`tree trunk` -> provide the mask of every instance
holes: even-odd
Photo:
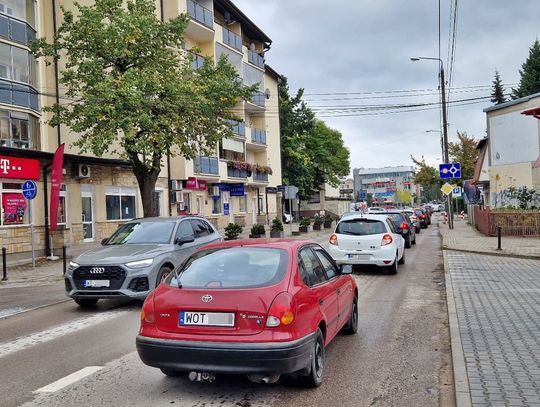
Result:
[[[154,198],[155,186],[160,172],[160,168],[158,169],[152,168],[150,171],[146,166],[134,164],[133,170],[138,182],[143,208],[143,217],[150,217],[159,216],[155,203]]]

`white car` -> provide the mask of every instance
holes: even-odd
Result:
[[[379,207],[370,207],[367,212],[369,213],[367,214],[378,213],[382,213],[387,212],[385,208]]]
[[[366,265],[374,265],[385,268],[392,274],[396,274],[398,270],[398,264],[405,264],[405,241],[389,217],[379,215],[362,214],[355,216],[350,216],[339,221],[334,232],[330,237],[328,251],[337,264]]]

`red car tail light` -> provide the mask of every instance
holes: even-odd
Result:
[[[142,307],[141,312],[141,323],[148,323],[153,324],[155,323],[155,319],[154,300],[153,295],[150,295],[145,301]]]
[[[420,214],[420,219],[425,219],[426,217],[426,215],[422,214],[421,216]]]
[[[407,222],[402,222],[400,226],[401,229],[404,230],[408,230],[409,228],[409,226]]]
[[[413,222],[417,220],[417,216],[415,215],[414,214],[411,218],[411,219]]]
[[[336,234],[332,234],[329,239],[329,243],[333,245],[338,245],[338,239]]]
[[[393,239],[391,235],[389,234],[385,234],[382,239],[381,246],[385,246],[391,244],[393,241]]]
[[[295,304],[292,295],[286,292],[281,292],[283,293],[278,294],[271,304],[266,322],[266,327],[271,327],[286,326],[292,324],[294,320],[295,316]]]

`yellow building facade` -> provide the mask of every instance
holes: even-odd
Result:
[[[2,213],[0,228],[0,244],[14,258],[27,257],[31,249],[30,224],[34,225],[34,246],[39,254],[57,253],[61,245],[71,246],[86,242],[98,242],[107,237],[123,222],[143,215],[138,185],[128,163],[119,157],[107,154],[102,157],[83,155],[72,145],[78,136],[63,126],[54,128],[47,125],[48,115],[41,112],[41,107],[70,102],[58,81],[65,62],[48,66],[41,60],[36,61],[30,54],[28,45],[36,37],[51,38],[62,21],[61,7],[74,10],[73,2],[69,0],[46,2],[30,0],[3,0],[0,7],[0,182]],[[190,17],[185,40],[187,50],[196,49],[200,52],[193,63],[196,70],[205,56],[216,60],[225,54],[247,85],[257,85],[258,89],[250,101],[239,103],[233,110],[243,121],[231,124],[235,136],[222,140],[213,155],[190,160],[174,155],[163,161],[154,196],[161,216],[177,216],[185,214],[200,214],[222,230],[231,221],[248,227],[255,223],[268,223],[281,213],[281,196],[277,188],[281,183],[280,132],[278,110],[278,74],[265,63],[265,54],[271,43],[271,39],[229,0],[155,0],[157,17],[166,20],[184,13]],[[59,213],[59,230],[51,233],[47,214],[50,194],[50,165],[54,151],[61,143],[66,143]],[[28,178],[36,182],[38,193],[32,201],[25,200],[22,194],[22,185]],[[29,168],[18,173],[4,167]],[[86,0],[81,4],[93,3]]]

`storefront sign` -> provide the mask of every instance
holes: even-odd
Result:
[[[64,144],[61,144],[57,149],[54,155],[52,163],[51,184],[50,212],[50,229],[54,231],[57,230],[58,222],[58,209],[59,203],[60,189],[62,178],[62,172],[64,153]]]
[[[24,222],[24,216],[26,208],[26,201],[24,197],[21,193],[2,193],[2,205],[4,213],[4,224],[20,224]]]
[[[203,191],[207,189],[207,182],[204,180],[199,180],[195,177],[189,177],[186,182],[185,188],[191,190],[198,190]]]
[[[227,202],[223,204],[223,214],[225,215],[229,215],[230,211],[230,207],[228,202]]]
[[[272,193],[274,194],[278,192],[278,189],[275,187],[266,187],[266,192],[268,193]]]
[[[245,194],[244,185],[242,184],[230,184],[230,195],[233,196],[244,196]]]
[[[40,176],[40,169],[39,160],[29,159],[16,157],[0,156],[0,178],[23,179],[38,180]]]

